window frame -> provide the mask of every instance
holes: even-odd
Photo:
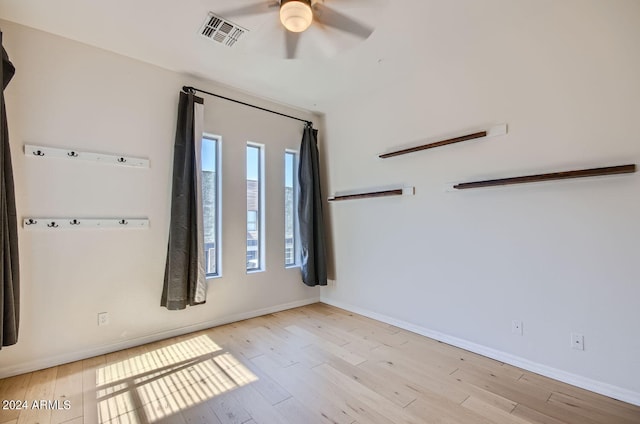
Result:
[[[215,228],[215,253],[216,269],[214,273],[209,273],[205,268],[205,279],[221,278],[223,274],[222,271],[222,216],[222,162],[221,158],[222,148],[222,136],[204,132],[202,135],[202,146],[207,140],[215,142],[215,183],[216,196],[214,205],[215,209],[215,220],[214,224]],[[209,257],[209,253],[205,250],[205,264],[208,264],[207,258]],[[201,172],[205,172],[202,168]]]
[[[248,182],[248,169],[246,169],[249,148],[254,148],[258,150],[258,160],[257,205],[258,209],[256,222],[257,228],[257,267],[253,268],[246,267],[247,274],[263,272],[266,271],[266,241],[265,243],[266,235],[265,214],[266,210],[265,199],[265,145],[247,140],[245,151],[245,178]],[[248,190],[245,195],[247,218],[245,225],[246,230],[245,235],[249,233],[249,222],[248,217],[249,213],[248,204]],[[245,256],[249,257],[249,245],[248,240],[245,240]]]
[[[297,171],[299,164],[299,152],[292,149],[285,149],[284,161],[285,177],[284,185],[285,193],[285,203],[286,201],[286,179],[287,155],[291,155],[293,158],[292,164],[293,202],[292,214],[293,212],[293,251],[294,259],[293,263],[288,263],[286,251],[287,251],[286,216],[286,203],[285,206],[285,222],[284,241],[285,245],[284,252],[284,264],[285,268],[295,268],[300,267],[300,246],[299,223],[297,207],[299,196],[299,182],[297,176]]]

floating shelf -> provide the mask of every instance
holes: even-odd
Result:
[[[495,126],[487,130],[480,131],[457,137],[435,142],[386,153],[378,155],[380,156],[378,157],[384,159],[420,151],[433,148],[457,143],[480,138],[491,137],[507,134],[507,127],[506,123],[501,125]]]
[[[84,152],[76,150],[38,146],[25,144],[24,149],[25,155],[29,157],[40,158],[52,157],[59,158],[65,158],[71,160],[75,160],[90,161],[115,165],[140,168],[149,168],[149,161],[148,159],[117,155],[105,154],[89,152]]]
[[[453,186],[456,189],[466,189],[486,187],[529,183],[556,180],[578,178],[611,175],[632,173],[636,172],[636,164],[629,164],[625,165],[567,171],[514,177],[479,181],[460,183]]]
[[[359,199],[368,198],[382,197],[397,196],[402,196],[415,195],[415,187],[402,187],[402,188],[382,190],[369,192],[358,193],[352,194],[336,195],[333,197],[328,199],[328,201],[338,201]]]
[[[85,218],[25,218],[23,221],[23,227],[26,229],[45,229],[49,230],[91,228],[100,228],[145,229],[149,227],[149,220],[146,218],[109,218],[105,219]]]

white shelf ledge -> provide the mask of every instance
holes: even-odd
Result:
[[[68,149],[57,148],[33,145],[25,144],[24,149],[25,156],[36,158],[58,158],[76,161],[89,161],[114,165],[139,168],[150,168],[149,159],[119,155],[105,154]]]
[[[145,229],[149,227],[149,220],[146,218],[107,218],[103,219],[89,218],[36,218],[30,217],[23,219],[23,228],[31,230],[32,229],[58,230],[63,229],[98,229],[102,228],[137,229]]]

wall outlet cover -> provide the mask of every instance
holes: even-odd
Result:
[[[578,333],[571,333],[571,345],[573,349],[578,350],[584,350],[584,337],[582,334]]]
[[[518,320],[513,320],[512,323],[512,333],[515,334],[519,335],[523,335],[523,325],[522,321]]]
[[[104,326],[109,324],[109,316],[108,312],[102,312],[97,314],[99,315],[97,316],[98,320],[98,326]]]

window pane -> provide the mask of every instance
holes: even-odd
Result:
[[[261,208],[262,196],[260,188],[261,184],[261,147],[253,145],[247,145],[246,166],[247,198],[247,237],[246,264],[247,270],[257,270],[261,269],[261,236],[262,232],[261,227]]]
[[[217,264],[218,260],[218,200],[217,145],[218,143],[216,139],[208,138],[203,138],[202,143],[202,170],[203,176],[202,180],[203,192],[204,237],[205,251],[205,268],[207,276],[213,276],[218,275],[218,269]]]
[[[294,266],[297,262],[296,258],[297,244],[296,230],[297,216],[296,209],[297,201],[296,154],[291,152],[285,152],[285,229],[285,266]]]
[[[257,231],[257,211],[253,210],[249,210],[247,213],[247,230],[250,231]]]

